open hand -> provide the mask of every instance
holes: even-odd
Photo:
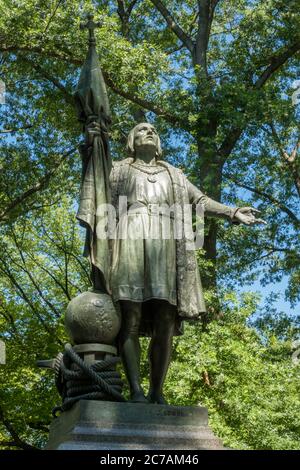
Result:
[[[243,208],[239,208],[235,214],[235,219],[242,223],[246,225],[263,224],[268,224],[264,220],[260,218],[256,218],[256,214],[260,213],[260,211],[254,208],[250,207],[241,207]]]

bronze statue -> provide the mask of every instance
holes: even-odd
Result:
[[[252,208],[231,208],[210,199],[188,181],[182,172],[161,159],[160,139],[154,127],[148,123],[140,123],[132,130],[128,139],[128,149],[132,156],[114,164],[110,176],[111,201],[117,210],[120,195],[127,198],[127,211],[119,217],[115,237],[112,241],[112,259],[110,277],[111,292],[114,301],[119,303],[122,314],[122,323],[120,337],[120,349],[131,392],[131,401],[138,402],[165,403],[162,392],[163,385],[170,361],[173,335],[180,335],[182,319],[198,319],[205,311],[205,306],[195,253],[186,249],[186,242],[185,238],[175,239],[172,232],[169,238],[148,238],[151,231],[151,225],[156,225],[154,232],[162,235],[165,222],[170,228],[169,212],[151,212],[153,207],[169,207],[175,204],[202,204],[206,214],[213,215],[249,225],[261,222],[255,215],[256,210]],[[150,336],[149,358],[151,366],[150,379],[150,390],[146,399],[140,384],[140,374],[139,369],[140,353],[139,334]],[[91,142],[95,135],[100,135],[100,126],[96,123],[91,123],[87,130]],[[103,289],[105,285],[97,285],[97,289]],[[140,236],[132,237],[138,231]]]
[[[122,315],[122,323],[119,338],[119,346],[131,393],[131,401],[139,403],[146,402],[164,404],[163,387],[170,360],[173,336],[181,334],[183,320],[197,320],[205,311],[205,306],[195,252],[188,248],[189,236],[184,232],[182,237],[175,237],[174,222],[177,216],[168,211],[171,206],[182,208],[188,205],[201,205],[206,214],[225,218],[233,222],[249,225],[264,222],[254,216],[257,210],[249,207],[232,208],[210,199],[187,180],[182,171],[163,161],[160,140],[155,128],[150,123],[140,123],[129,133],[127,149],[130,155],[127,159],[112,164],[109,156],[108,133],[110,118],[108,101],[104,82],[95,50],[93,31],[95,24],[90,20],[88,24],[90,31],[90,48],[88,58],[83,68],[76,95],[80,118],[84,123],[86,140],[81,149],[83,160],[83,174],[78,219],[87,228],[86,253],[91,260],[94,290],[111,294],[114,302],[119,305]],[[139,335],[151,336],[149,350],[150,372],[150,389],[146,399],[140,381],[140,352]],[[103,213],[99,213],[99,206],[110,203],[117,210],[117,221],[116,228],[111,239],[99,237],[98,224],[103,222]],[[126,197],[126,210],[118,213],[120,196]],[[167,227],[170,235],[163,237]],[[109,223],[108,215],[105,222]]]

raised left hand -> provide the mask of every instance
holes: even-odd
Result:
[[[238,209],[236,213],[234,218],[240,222],[246,225],[263,224],[268,224],[264,220],[260,218],[256,218],[256,214],[260,213],[260,211],[254,208],[250,207],[243,207]]]

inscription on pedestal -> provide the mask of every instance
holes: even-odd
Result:
[[[145,415],[149,415],[155,417],[160,417],[158,416],[165,417],[169,416],[180,417],[191,417],[193,413],[189,412],[186,412],[180,409],[167,409],[159,407],[155,407],[149,406],[148,409],[146,408],[143,409],[143,414]]]
[[[178,426],[178,419],[182,425],[207,425],[208,419],[207,409],[203,407],[194,407],[190,406],[184,407],[166,405],[125,403],[127,404],[109,402],[99,403],[98,406],[94,402],[90,401],[88,402],[82,402],[80,405],[82,419],[89,421],[100,421],[104,423],[110,423],[113,417],[115,423],[122,423],[141,424],[147,422],[149,425],[160,422],[173,426]]]
[[[221,441],[213,434],[208,425],[208,416],[207,409],[203,407],[184,407],[163,405],[88,401],[81,400],[71,410],[63,413],[51,423],[50,438],[46,448],[61,450],[107,450],[142,449],[146,450],[157,449],[163,450],[168,449],[179,449],[184,450],[219,449],[223,448]]]

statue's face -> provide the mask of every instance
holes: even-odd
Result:
[[[155,147],[157,150],[158,144],[158,136],[157,132],[153,126],[151,124],[147,123],[142,123],[138,125],[137,125],[134,132],[134,144],[135,150],[142,149],[140,148]]]

